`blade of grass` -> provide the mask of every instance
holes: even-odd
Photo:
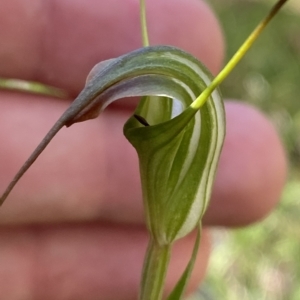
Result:
[[[191,105],[192,108],[198,109],[203,106],[203,105],[207,100],[211,94],[227,77],[239,62],[245,55],[257,39],[268,24],[278,12],[281,8],[288,0],[279,0],[273,7],[270,12],[263,21],[262,20],[259,24],[250,35],[226,65],[215,78],[211,83],[201,94]]]
[[[199,224],[197,232],[197,236],[196,239],[191,258],[184,272],[171,293],[168,297],[167,300],[181,300],[184,295],[188,281],[191,275],[197,256],[197,255],[199,248],[201,236],[201,224]]]

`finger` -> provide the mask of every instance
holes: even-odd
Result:
[[[64,129],[57,136],[19,184],[10,198],[0,210],[0,223],[13,222],[42,222],[103,219],[111,221],[121,219],[128,222],[142,222],[143,218],[137,156],[134,150],[122,134],[123,125],[129,116],[129,112],[107,110],[100,118]],[[0,178],[0,189],[3,190],[5,185],[22,163],[55,120],[68,105],[65,101],[45,98],[41,101],[39,97],[33,97],[29,95],[20,96],[8,93],[2,93],[0,116],[2,126],[0,128],[0,140],[4,141],[0,149],[0,163],[1,167]]]
[[[237,226],[246,225],[265,217],[279,201],[286,178],[287,168],[286,156],[280,140],[271,122],[255,108],[238,102],[227,103],[227,133],[213,192],[211,203],[204,219],[206,224],[215,225]]]
[[[129,114],[125,111],[107,110],[100,118],[62,130],[15,188],[10,197],[0,210],[0,223],[62,222],[76,220],[106,220],[118,222],[143,223],[142,199],[139,179],[137,155],[134,150],[122,135],[122,127]],[[269,212],[279,199],[286,172],[285,156],[279,139],[271,123],[255,109],[243,104],[235,103],[227,103],[227,135],[212,198],[211,204],[205,218],[206,223],[212,225],[240,225],[254,221]],[[5,185],[28,156],[67,104],[58,100],[34,98],[28,95],[21,98],[17,95],[2,94],[0,117],[2,124],[0,131],[0,140],[4,141],[0,150],[0,190],[4,190]]]
[[[13,300],[19,299],[26,300],[32,300],[39,299],[50,300],[113,299],[126,300],[137,299],[138,288],[140,280],[143,258],[148,240],[147,231],[138,227],[120,227],[101,224],[90,224],[88,225],[73,226],[63,225],[50,227],[6,228],[0,229],[0,289],[2,298]],[[167,281],[167,291],[171,288],[182,273],[191,253],[195,237],[191,235],[175,245]],[[208,233],[204,232],[190,289],[197,287],[204,274],[209,252],[209,242]]]
[[[119,0],[102,1],[94,0],[60,1],[14,0],[16,1],[2,0],[0,14],[2,31],[1,32],[0,63],[1,67],[0,76],[39,81],[51,85],[66,89],[73,96],[82,89],[87,75],[93,66],[101,60],[112,58],[141,47],[141,39],[139,15],[139,1]],[[219,68],[223,57],[223,41],[219,26],[213,14],[204,2],[197,0],[176,1],[172,0],[155,0],[147,2],[147,14],[149,21],[149,31],[151,44],[171,44],[182,48],[190,52],[199,58],[215,73]]]

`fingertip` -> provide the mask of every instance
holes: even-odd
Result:
[[[263,114],[253,107],[240,102],[231,101],[226,103],[227,125],[227,134],[217,174],[213,193],[210,206],[204,219],[207,224],[211,225],[234,226],[240,226],[247,225],[262,219],[275,207],[279,200],[286,179],[287,167],[286,155],[279,137],[273,125]]]

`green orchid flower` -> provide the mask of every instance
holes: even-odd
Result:
[[[124,127],[124,134],[137,151],[140,164],[140,171],[147,224],[152,236],[158,244],[163,245],[169,244],[177,239],[186,235],[198,224],[207,206],[210,197],[212,185],[225,134],[225,119],[223,102],[218,90],[214,92],[209,100],[199,111],[189,106],[211,81],[211,77],[202,64],[190,55],[176,48],[164,46],[145,48],[141,50],[144,54],[142,58],[145,65],[148,59],[152,68],[155,61],[155,74],[147,74],[133,80],[135,88],[139,90],[139,94],[157,94],[165,97],[144,97],[135,111],[135,115],[128,120]],[[141,123],[135,116],[142,117],[149,125]]]
[[[120,98],[138,96],[156,95],[157,97],[144,97],[134,113],[137,117],[131,117],[124,127],[124,134],[137,150],[139,157],[144,200],[148,226],[155,240],[161,245],[168,244],[191,231],[199,221],[207,205],[216,168],[224,137],[225,120],[223,103],[218,90],[213,93],[210,100],[199,110],[189,106],[193,101],[210,82],[211,77],[208,72],[199,61],[184,51],[168,46],[154,46],[140,49],[124,55],[118,58],[102,62],[94,68],[88,78],[85,88],[56,123],[18,173],[1,199],[2,203],[12,188],[60,129],[64,126],[94,118],[112,102]],[[145,126],[136,118],[147,120],[151,126]]]

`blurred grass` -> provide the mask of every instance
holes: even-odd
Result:
[[[62,89],[56,88],[51,86],[47,86],[38,82],[31,82],[19,79],[12,79],[0,78],[0,89],[8,90],[25,93],[37,94],[45,96],[48,96],[60,98],[67,98],[68,96],[67,92]]]
[[[215,230],[214,249],[206,281],[202,285],[198,295],[194,295],[190,300],[241,300],[300,300],[300,294],[300,163],[300,3],[295,0],[291,0],[288,6],[275,18],[250,51],[222,86],[223,95],[227,98],[241,99],[258,107],[268,115],[277,127],[286,147],[290,162],[290,175],[280,202],[275,211],[263,221],[250,227],[229,232],[222,230]],[[233,54],[252,30],[265,15],[275,1],[208,0],[220,18],[225,34],[227,45],[227,61]]]
[[[270,24],[251,50],[232,73],[222,86],[222,90],[225,97],[242,99],[259,107],[271,117],[279,130],[283,138],[292,162],[299,165],[300,157],[300,83],[300,26],[299,15],[295,7],[291,5],[297,2],[296,0],[291,0],[290,5],[280,12]],[[270,9],[272,1],[230,1],[210,0],[220,18],[227,43],[227,59],[232,56],[247,36]]]

